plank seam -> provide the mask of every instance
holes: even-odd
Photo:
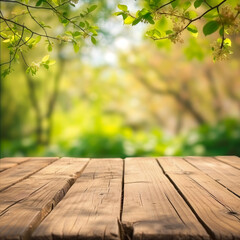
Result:
[[[51,161],[53,162],[49,162],[46,166],[44,166],[39,169],[38,169],[30,174],[24,177],[9,185],[1,189],[0,188],[0,192],[1,192],[18,183],[28,178],[41,170],[47,167],[55,162],[61,158],[56,158],[58,159]],[[31,157],[30,159],[27,161],[31,161]]]
[[[0,212],[0,217],[4,215],[8,210],[9,209],[15,205],[27,199],[32,195],[38,191],[42,188],[46,186],[48,183],[47,183],[42,186],[38,188],[32,192],[27,196],[23,198],[22,198],[8,206],[7,208],[3,209],[1,213]]]
[[[168,174],[167,174],[163,168],[160,163],[157,159],[154,159],[158,162],[157,163],[161,169],[163,173],[167,178],[176,190],[186,203],[193,213],[199,222],[203,227],[209,235],[211,238],[215,240],[216,238],[214,233],[200,217],[194,209],[190,203],[178,187]]]
[[[123,207],[124,203],[124,191],[125,177],[125,159],[123,159],[123,164],[122,179],[122,185],[121,200],[120,215],[120,222],[122,222]]]
[[[187,158],[182,158],[186,161],[192,166],[200,171],[204,174],[209,177],[217,183],[228,190],[230,192],[239,198],[240,198],[240,196],[236,193],[234,192],[226,186],[212,177],[210,177],[212,176],[206,173],[196,166],[189,161],[188,162]],[[225,164],[227,165],[232,167],[231,165]],[[216,160],[218,160],[217,158]]]
[[[24,234],[21,238],[21,240],[26,240],[30,239],[33,233],[41,223],[52,211],[63,199],[64,197],[77,180],[81,175],[91,160],[90,158],[88,161],[81,170],[82,171],[77,172],[76,175],[66,180],[66,183],[60,191],[57,191],[57,192],[49,202],[44,206],[42,208],[39,212],[38,216],[35,217],[29,225]],[[50,203],[51,206],[49,210],[47,208]],[[39,218],[37,217],[40,216]]]
[[[183,220],[182,218],[173,204],[165,192],[164,194],[166,197],[168,201],[171,205],[174,210],[183,224],[186,226],[186,224]]]
[[[219,161],[225,164],[234,168],[238,170],[240,170],[239,168],[233,165],[222,160],[216,156],[217,157],[212,157]],[[226,155],[226,157],[227,157],[227,156]]]
[[[227,213],[234,216],[235,217],[239,220],[240,220],[240,218],[235,214],[237,214],[234,210],[233,211],[231,207],[223,203],[216,197],[204,187],[199,183],[195,180],[189,176],[190,179],[194,182],[201,188],[209,194],[214,200],[220,204],[228,211]]]
[[[22,163],[26,163],[24,162],[31,160],[31,158],[26,158],[25,160],[21,162],[17,162],[16,165],[11,166],[13,167],[8,167],[0,170],[0,172],[2,172],[9,169],[22,164]],[[1,161],[3,159],[0,159],[0,163]]]
[[[129,223],[123,223],[122,220],[123,211],[124,199],[124,195],[125,177],[125,159],[123,159],[123,168],[122,181],[122,185],[121,202],[120,215],[120,219],[118,220],[118,224],[119,234],[120,240],[132,240],[133,238],[133,230],[134,232],[133,224]]]

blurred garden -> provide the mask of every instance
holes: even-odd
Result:
[[[5,1],[1,0],[1,110],[1,157],[26,156],[113,157],[144,156],[169,156],[192,155],[206,156],[223,155],[240,155],[240,20],[239,16],[240,8],[237,0],[220,1],[216,0],[197,1],[175,0],[179,5],[170,4],[164,12],[158,12],[170,1],[129,1],[95,1],[91,0],[69,1],[65,5],[60,1],[47,0],[31,1]],[[177,35],[169,30],[177,32],[176,26],[181,26],[183,18],[194,19],[210,9],[207,16],[197,19],[196,24],[185,31],[180,30]],[[226,8],[228,16],[236,16],[236,20],[231,20],[235,25],[224,20]],[[55,4],[54,9],[60,12],[57,17],[49,10]],[[215,40],[219,42],[222,56],[216,50]],[[83,31],[74,30],[74,24],[78,24]],[[236,31],[232,35],[229,27],[235,27]],[[25,26],[35,32],[39,32],[41,36],[32,33]],[[78,16],[80,22],[71,22]],[[46,33],[57,38],[44,37]],[[152,14],[149,9],[155,9],[156,15]],[[148,9],[143,11],[136,13],[139,9]],[[212,29],[207,29],[210,22]],[[174,18],[180,15],[180,20]],[[198,15],[190,16],[194,12]]]

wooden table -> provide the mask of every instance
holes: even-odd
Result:
[[[119,239],[123,240],[142,239],[240,239],[240,158],[233,156],[223,157],[167,157],[145,158],[109,159],[59,158],[4,158],[0,160],[0,239],[8,240],[19,239],[57,239],[85,239]]]

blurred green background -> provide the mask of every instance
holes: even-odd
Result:
[[[214,63],[208,51],[210,36],[208,40],[200,35],[198,39],[186,36],[186,43],[170,46],[170,42],[164,41],[157,44],[143,37],[148,25],[140,24],[134,27],[123,26],[121,19],[113,15],[117,5],[118,1],[86,1],[99,4],[97,10],[92,19],[100,28],[97,46],[92,45],[88,40],[82,43],[79,53],[75,53],[72,46],[60,44],[56,42],[51,57],[57,61],[48,71],[41,69],[36,76],[26,75],[23,63],[14,64],[14,71],[4,79],[1,79],[1,157],[10,156],[61,156],[84,157],[114,157],[180,155],[240,155],[240,66],[239,62],[240,36],[236,35],[233,40],[235,50],[229,61]],[[33,49],[28,59],[42,59],[46,47],[43,43],[41,47]],[[47,21],[56,28],[51,31],[61,31],[55,19],[50,17]],[[128,1],[129,8],[137,9],[137,2]],[[83,0],[76,9],[68,9],[76,12],[85,4]],[[2,47],[1,55],[4,59],[5,51]],[[167,24],[163,20],[162,25]]]

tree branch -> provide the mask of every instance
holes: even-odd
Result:
[[[161,9],[170,4],[176,1],[177,0],[173,0],[167,3],[162,5],[153,12],[156,12]]]
[[[33,34],[36,35],[43,37],[52,39],[62,41],[67,42],[66,40],[62,39],[56,37],[43,34],[37,32],[32,30],[24,25],[11,20],[0,16],[0,19],[2,19],[6,22],[8,22],[18,25],[16,26],[21,26],[19,27],[24,28]]]
[[[10,3],[17,4],[27,7],[35,9],[50,10],[52,11],[52,8],[47,7],[35,6],[29,5],[18,1],[12,0],[0,0],[0,2],[5,2]],[[55,7],[56,8],[58,8],[70,2],[71,1],[68,1],[64,2],[61,4]]]

